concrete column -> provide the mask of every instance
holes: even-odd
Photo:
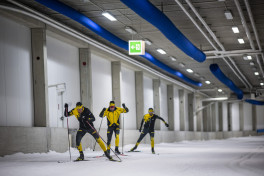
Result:
[[[194,110],[194,93],[189,93],[188,96],[188,116],[189,120],[188,118],[189,126],[189,131],[194,131],[194,118],[193,114]]]
[[[167,93],[168,109],[168,116],[169,130],[170,130],[174,131],[175,127],[174,129],[174,86],[172,85],[167,85]]]
[[[256,105],[252,105],[252,130],[255,131],[257,130],[257,122],[256,109]]]
[[[244,119],[243,106],[244,106],[242,101],[241,103],[240,101],[239,106],[239,116],[240,120],[239,118],[240,124],[240,131],[244,131]]]
[[[196,124],[197,122],[197,131],[201,131],[199,132],[203,131],[203,111],[201,110],[196,113],[195,114],[196,120],[197,118]],[[202,103],[201,99],[202,99],[201,97],[197,97],[196,100],[196,106],[195,111],[203,106]]]
[[[212,112],[211,116],[211,120],[212,118],[211,123],[212,124],[211,127],[212,125],[211,131],[215,132],[216,130],[216,103],[215,103],[211,105],[211,114]]]
[[[46,39],[46,33],[45,29],[39,28],[33,28],[35,29],[31,29],[32,51],[32,59],[33,77],[33,81],[34,103],[34,126],[37,127],[48,127],[49,125],[48,92],[47,70],[47,60]]]
[[[228,120],[228,131],[232,131],[232,103],[228,103],[227,109],[228,111],[228,118],[227,116]]]
[[[143,81],[143,72],[141,71],[136,71],[135,74],[135,78],[136,94],[136,111],[137,125],[137,129],[141,128],[140,127],[141,121],[143,117],[144,113],[144,98]]]
[[[158,79],[154,79],[153,82],[153,100],[155,115],[156,113],[159,117],[160,115],[160,80]],[[160,130],[160,123],[159,121],[155,123],[155,128],[156,130]]]
[[[119,61],[113,61],[115,62],[111,62],[112,76],[112,100],[114,100],[116,105],[116,106],[120,107],[121,105],[121,62]]]
[[[180,131],[185,131],[185,118],[184,120],[185,116],[185,110],[184,112],[185,108],[185,104],[184,91],[185,90],[181,89],[179,91],[179,103],[180,119]]]
[[[92,94],[92,78],[91,59],[91,54],[89,48],[80,48],[79,51],[79,56],[80,74],[80,78],[81,86],[80,84],[81,90],[81,100],[84,106],[87,107],[93,112],[93,106],[92,108],[93,103]]]
[[[206,106],[203,110],[203,130],[204,132],[208,132],[208,122],[207,122],[209,117],[208,116],[208,112],[210,112],[209,106],[206,105],[208,105],[208,102],[203,102],[202,105],[203,107]]]
[[[218,109],[219,123],[219,131],[223,131],[223,113],[222,102],[219,102],[218,105]]]

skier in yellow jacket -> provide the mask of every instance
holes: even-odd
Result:
[[[102,118],[106,116],[107,118],[107,123],[108,127],[107,132],[107,150],[109,154],[110,152],[111,142],[113,131],[115,134],[115,152],[118,154],[120,154],[118,147],[119,147],[119,135],[120,131],[119,122],[119,118],[121,113],[126,113],[129,111],[125,104],[122,104],[123,108],[117,107],[116,108],[115,103],[114,101],[110,101],[109,107],[107,109],[105,108],[104,107],[99,116]]]

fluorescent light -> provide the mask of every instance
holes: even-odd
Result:
[[[194,73],[194,76],[199,77],[201,75],[198,73]]]
[[[259,75],[259,72],[254,72],[255,75]]]
[[[208,81],[205,81],[206,84],[210,84],[212,82]]]
[[[245,43],[243,39],[241,38],[239,38],[238,41],[240,44],[244,44]]]
[[[252,60],[252,56],[249,55],[247,56],[248,60]]]
[[[224,12],[226,19],[230,20],[234,18],[233,17],[231,11],[226,11]]]
[[[238,27],[234,26],[232,27],[233,33],[239,33],[239,31]]]
[[[111,21],[117,21],[117,19],[109,13],[108,12],[104,12],[101,14]]]
[[[179,63],[179,66],[183,68],[185,67],[185,64],[183,63]]]
[[[222,92],[222,89],[218,89],[218,92]]]
[[[260,84],[262,87],[264,84],[262,81]]]
[[[254,66],[254,62],[251,61],[249,64],[252,66]]]
[[[152,42],[148,39],[143,39],[147,45],[152,45]]]
[[[132,34],[137,34],[137,31],[132,28],[128,26],[126,26],[125,29],[126,31]]]
[[[245,60],[252,60],[252,56],[248,55],[244,55],[243,58]]]
[[[172,61],[176,61],[178,59],[174,58],[176,57],[170,56],[170,58]]]
[[[186,69],[187,72],[192,73],[193,73],[193,70],[191,69]]]
[[[161,54],[166,54],[166,52],[162,49],[157,49],[157,51]]]

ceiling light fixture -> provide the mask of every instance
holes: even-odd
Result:
[[[157,50],[159,53],[164,55],[165,54],[167,53],[162,49],[157,49]]]
[[[194,73],[194,76],[199,77],[201,75],[198,73]]]
[[[234,18],[233,17],[231,11],[226,11],[224,12],[226,19],[230,20]]]
[[[253,61],[252,60],[249,64],[252,66],[254,66],[255,65]]]
[[[144,38],[146,39],[143,39],[147,45],[152,45],[152,41],[148,40],[150,39]]]
[[[245,43],[243,39],[241,38],[239,38],[238,41],[240,44],[244,44]]]
[[[252,60],[252,56],[249,55],[247,56],[248,60]]]
[[[109,13],[108,12],[104,12],[101,14],[111,21],[117,21],[117,19]]]
[[[183,63],[179,63],[179,66],[183,68],[185,67],[185,64]]]
[[[243,58],[245,60],[252,60],[252,56],[248,55],[244,55]]]
[[[264,86],[264,83],[262,82],[259,84],[262,86]]]
[[[193,73],[193,70],[191,69],[186,69],[187,72],[192,73]]]
[[[234,26],[232,27],[233,33],[239,33],[239,31],[238,27]]]
[[[222,92],[222,89],[218,89],[218,92]]]
[[[205,81],[206,84],[210,84],[212,82],[208,81]]]
[[[174,58],[176,57],[170,56],[170,58],[172,61],[176,61],[178,59]]]
[[[259,75],[259,72],[254,72],[254,73],[256,76]]]
[[[126,26],[125,29],[126,31],[132,34],[137,34],[137,31],[132,28],[128,26]]]

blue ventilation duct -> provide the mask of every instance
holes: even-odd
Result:
[[[117,46],[126,50],[128,50],[128,42],[125,41],[119,38],[99,25],[94,22],[84,15],[76,10],[56,0],[34,0],[36,1],[47,7],[64,15],[78,22],[92,31],[98,35],[111,42]],[[192,80],[176,70],[175,70],[161,62],[148,53],[146,53],[146,54],[142,56],[155,65],[176,76],[188,83],[197,86],[202,86],[202,83]]]
[[[206,57],[206,55],[200,50],[191,43],[175,26],[170,20],[168,17],[152,4],[147,0],[121,0],[121,1],[140,16],[160,30],[169,40],[186,54],[194,59],[199,62],[201,62],[205,61]]]
[[[245,101],[248,103],[255,105],[264,105],[264,101],[253,100],[251,99],[246,99]]]
[[[216,78],[228,87],[234,92],[237,94],[237,98],[240,99],[244,98],[243,97],[243,91],[238,88],[236,86],[230,79],[226,77],[220,69],[218,65],[216,64],[211,64],[210,67],[211,72],[213,73]]]

